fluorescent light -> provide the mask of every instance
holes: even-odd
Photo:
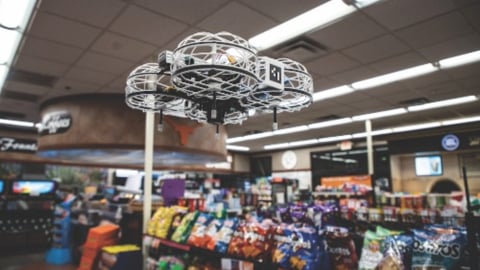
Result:
[[[332,88],[314,93],[313,96],[313,102],[316,102],[320,100],[323,100],[343,95],[348,94],[354,91],[355,90],[351,87],[347,85],[343,85],[338,87]]]
[[[268,49],[296,37],[312,31],[317,30],[330,24],[343,17],[356,11],[356,8],[352,5],[347,5],[341,0],[332,0],[295,17],[283,23],[268,30],[249,39],[249,43],[259,51]]]
[[[388,129],[376,130],[371,132],[371,136],[377,136],[381,135],[390,134],[393,132],[391,128],[386,128]],[[367,136],[367,133],[365,132],[360,132],[362,133],[358,133],[352,134],[353,139],[354,138],[363,138]]]
[[[345,118],[343,118],[332,120],[314,123],[315,124],[310,124],[307,126],[311,129],[315,129],[339,125],[350,123],[352,122],[352,119],[349,117]]]
[[[281,129],[273,131],[273,134],[276,135],[280,135],[294,133],[305,131],[310,129],[309,128],[307,125],[303,125],[301,126],[296,126],[294,127]]]
[[[470,95],[468,96],[467,96],[456,98],[445,100],[418,105],[410,106],[408,107],[408,111],[418,111],[425,110],[442,107],[450,106],[464,103],[471,102],[478,100],[478,98],[474,95]]]
[[[318,139],[318,143],[323,143],[327,142],[340,141],[345,140],[352,139],[352,135],[348,134],[349,135],[343,135],[330,137],[320,138]]]
[[[472,52],[452,57],[440,60],[438,63],[439,64],[441,69],[446,68],[450,68],[468,64],[475,62],[480,61],[480,50],[478,50]]]
[[[238,151],[248,151],[251,149],[248,147],[242,146],[228,145],[225,147],[229,150]]]
[[[0,40],[3,42],[0,42],[0,64],[10,64],[11,61],[16,51],[16,49],[20,40],[21,36],[19,32],[2,28],[0,28]]]
[[[3,85],[6,79],[8,72],[9,69],[8,66],[4,65],[0,65],[0,93],[3,86]]]
[[[419,76],[433,72],[439,69],[432,64],[425,64],[413,67],[382,75],[364,80],[352,83],[352,87],[357,90],[361,90],[370,88],[402,80]]]
[[[407,110],[404,108],[399,108],[395,109],[377,112],[366,114],[354,116],[352,117],[353,121],[361,121],[371,119],[376,119],[380,118],[385,117],[407,113]]]
[[[277,144],[265,145],[264,148],[265,150],[269,150],[285,148],[289,147],[289,143],[279,143],[281,144]]]
[[[469,117],[461,118],[457,119],[447,120],[442,121],[442,125],[446,126],[450,125],[454,125],[468,123],[480,121],[480,116],[472,116],[474,117]]]
[[[398,132],[402,132],[418,130],[432,128],[441,126],[441,122],[429,122],[431,123],[427,123],[417,124],[405,126],[393,128],[393,132],[398,133]]]
[[[14,28],[19,27],[20,29],[24,29],[30,16],[32,10],[36,1],[32,0],[16,0],[14,1],[4,0],[0,2],[0,24],[10,28]]]
[[[0,27],[0,65],[4,65],[0,69],[0,93],[3,87],[9,67],[16,53],[19,44],[28,21],[31,15],[36,2],[35,0],[18,0],[12,1],[4,0],[0,0],[0,24],[8,28]],[[13,29],[6,29],[11,28]]]
[[[15,126],[28,127],[33,127],[36,125],[32,122],[22,121],[14,120],[4,119],[0,119],[0,124]]]
[[[273,132],[269,131],[271,132],[265,132],[248,135],[240,137],[230,138],[225,141],[228,143],[233,143],[245,141],[258,139],[268,137],[273,136]]]
[[[289,146],[293,147],[300,146],[309,145],[318,143],[318,140],[316,139],[307,139],[309,140],[304,140],[291,142],[290,141]]]

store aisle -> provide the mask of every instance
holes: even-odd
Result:
[[[72,270],[76,269],[76,265],[53,265],[47,264],[44,260],[44,254],[26,254],[24,255],[14,255],[6,257],[0,256],[0,269],[5,270]]]

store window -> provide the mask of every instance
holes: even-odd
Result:
[[[253,178],[265,176],[271,176],[272,174],[272,160],[271,156],[265,156],[263,157],[253,157],[250,159],[250,163],[251,173]]]
[[[367,148],[359,148],[346,151],[311,152],[312,182],[314,186],[320,184],[320,179],[323,177],[354,175],[368,175],[368,167]],[[373,179],[390,179],[390,163],[388,147],[384,146],[374,148],[374,175]]]

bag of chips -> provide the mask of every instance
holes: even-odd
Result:
[[[358,268],[358,259],[354,243],[351,236],[346,228],[339,227],[327,226],[326,229],[327,251],[328,252],[331,264],[331,269],[336,270],[349,270]]]
[[[466,240],[463,234],[457,230],[446,230],[442,231],[437,229],[428,228],[426,229],[419,229],[413,230],[414,234],[413,248],[412,269],[438,269],[449,270],[460,269],[460,259],[464,249]]]
[[[399,235],[393,235],[386,237],[383,243],[383,257],[381,261],[378,265],[378,270],[390,270],[394,269],[403,270],[410,270],[411,268],[413,241],[413,236],[405,234],[401,234]]]
[[[375,232],[371,231],[366,231],[365,233],[362,250],[360,259],[359,264],[359,270],[374,270],[380,262],[382,260],[383,256],[381,248],[384,237],[380,236]]]
[[[206,235],[208,227],[214,217],[210,214],[208,213],[200,213],[195,222],[191,230],[190,235],[187,240],[187,244],[197,247],[202,247],[206,246],[207,240],[208,240]],[[216,225],[215,222],[211,225],[214,226]]]
[[[170,240],[180,243],[185,243],[187,240],[190,234],[190,232],[199,214],[198,210],[193,212],[190,212],[185,215],[182,220],[180,224],[172,235]]]
[[[238,224],[238,220],[237,218],[234,218],[225,220],[224,221],[221,227],[211,238],[208,242],[207,245],[207,249],[212,250],[214,250],[221,253],[226,253],[234,232]]]
[[[273,232],[273,228],[268,220],[265,220],[260,223],[256,221],[240,224],[233,236],[228,248],[228,254],[248,259],[260,261],[265,261],[271,258]]]
[[[303,226],[299,228],[293,228],[290,236],[292,248],[293,249],[291,255],[289,262],[290,262],[290,269],[299,270],[313,270],[318,269],[319,266],[320,254],[317,231],[313,227],[307,226]]]
[[[290,265],[290,259],[293,250],[292,245],[291,236],[292,232],[291,224],[290,226],[284,223],[283,223],[276,226],[274,233],[274,246],[272,254],[272,262],[278,264],[280,267],[288,269]]]

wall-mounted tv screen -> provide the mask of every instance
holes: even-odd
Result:
[[[34,196],[45,195],[50,195],[55,193],[56,186],[54,181],[44,180],[17,180],[13,181],[12,188],[12,193],[20,195],[30,195]]]
[[[5,183],[4,180],[0,180],[0,194],[3,194],[4,192]]]
[[[443,167],[442,160],[441,156],[437,155],[431,155],[429,156],[419,156],[415,157],[415,171],[417,176],[439,176],[443,174]]]

